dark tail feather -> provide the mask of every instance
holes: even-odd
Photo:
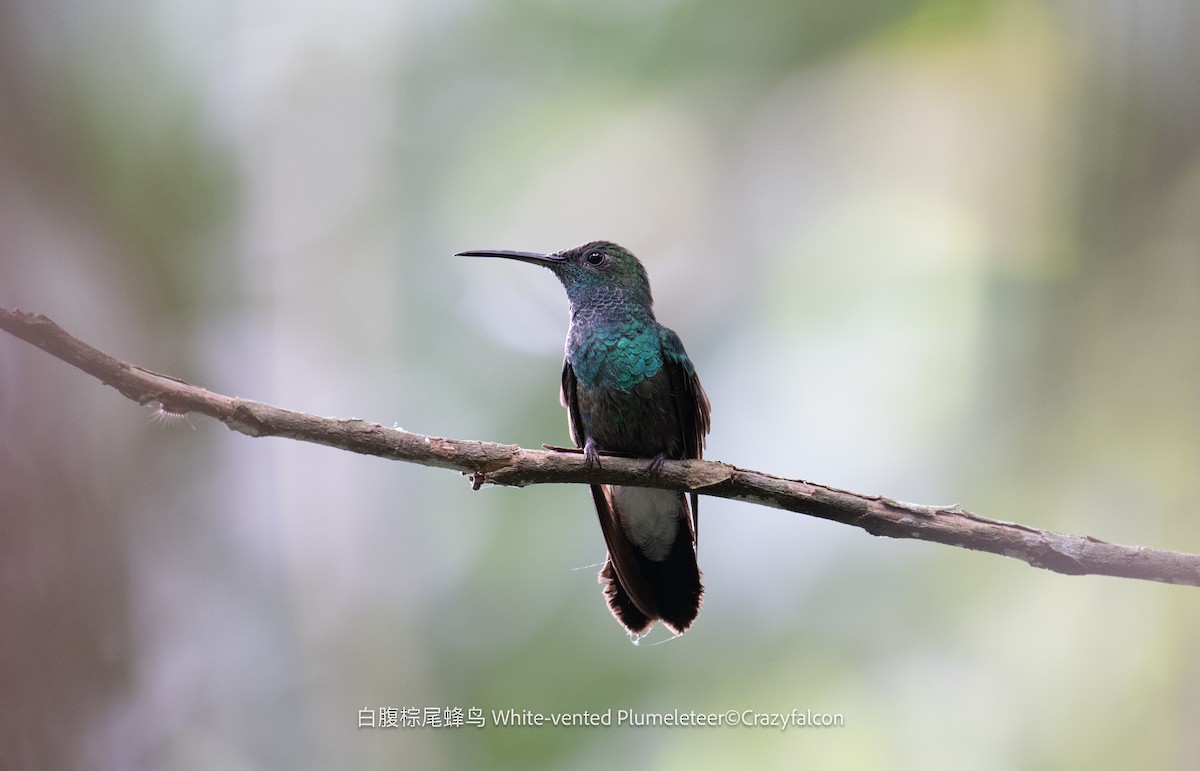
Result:
[[[611,613],[627,630],[630,635],[639,636],[648,632],[654,620],[641,611],[626,591],[617,576],[610,556],[608,556],[599,575],[599,581],[603,587],[603,592]]]
[[[689,628],[698,614],[703,592],[695,551],[693,524],[684,494],[679,494],[679,526],[669,552],[662,560],[652,560],[630,541],[621,524],[621,515],[613,505],[613,498],[607,487],[593,485],[593,495],[609,554],[599,577],[611,612],[632,636],[644,634],[655,620],[661,620],[674,634],[681,634]]]

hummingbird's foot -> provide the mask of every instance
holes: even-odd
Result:
[[[586,466],[590,468],[594,466],[601,469],[600,457],[598,449],[594,440],[590,437],[586,440],[583,451]]]
[[[657,474],[661,472],[666,458],[665,454],[660,452],[652,459],[647,467],[647,471],[652,474]]]

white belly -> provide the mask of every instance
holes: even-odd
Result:
[[[680,493],[664,490],[620,486],[611,488],[614,506],[619,514],[623,530],[633,544],[648,558],[655,561],[662,561],[669,555],[681,523]]]

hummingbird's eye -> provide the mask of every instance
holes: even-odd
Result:
[[[588,263],[592,265],[600,265],[604,260],[604,254],[599,251],[592,251],[587,254],[585,258]]]

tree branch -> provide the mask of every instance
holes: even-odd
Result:
[[[0,328],[89,374],[141,405],[157,403],[164,412],[174,414],[200,413],[220,421],[233,430],[253,437],[279,436],[422,465],[458,470],[470,476],[475,489],[485,484],[516,486],[546,483],[609,483],[698,492],[793,511],[861,528],[872,535],[929,541],[1017,558],[1033,566],[1067,574],[1095,574],[1200,586],[1200,555],[1113,544],[1087,536],[1077,536],[982,517],[959,508],[902,503],[884,497],[863,495],[805,481],[783,478],[714,461],[665,461],[659,474],[648,473],[646,460],[605,456],[601,468],[589,468],[579,453],[532,450],[513,445],[425,436],[360,420],[320,417],[249,400],[225,396],[118,360],[72,336],[45,316],[0,308]]]

